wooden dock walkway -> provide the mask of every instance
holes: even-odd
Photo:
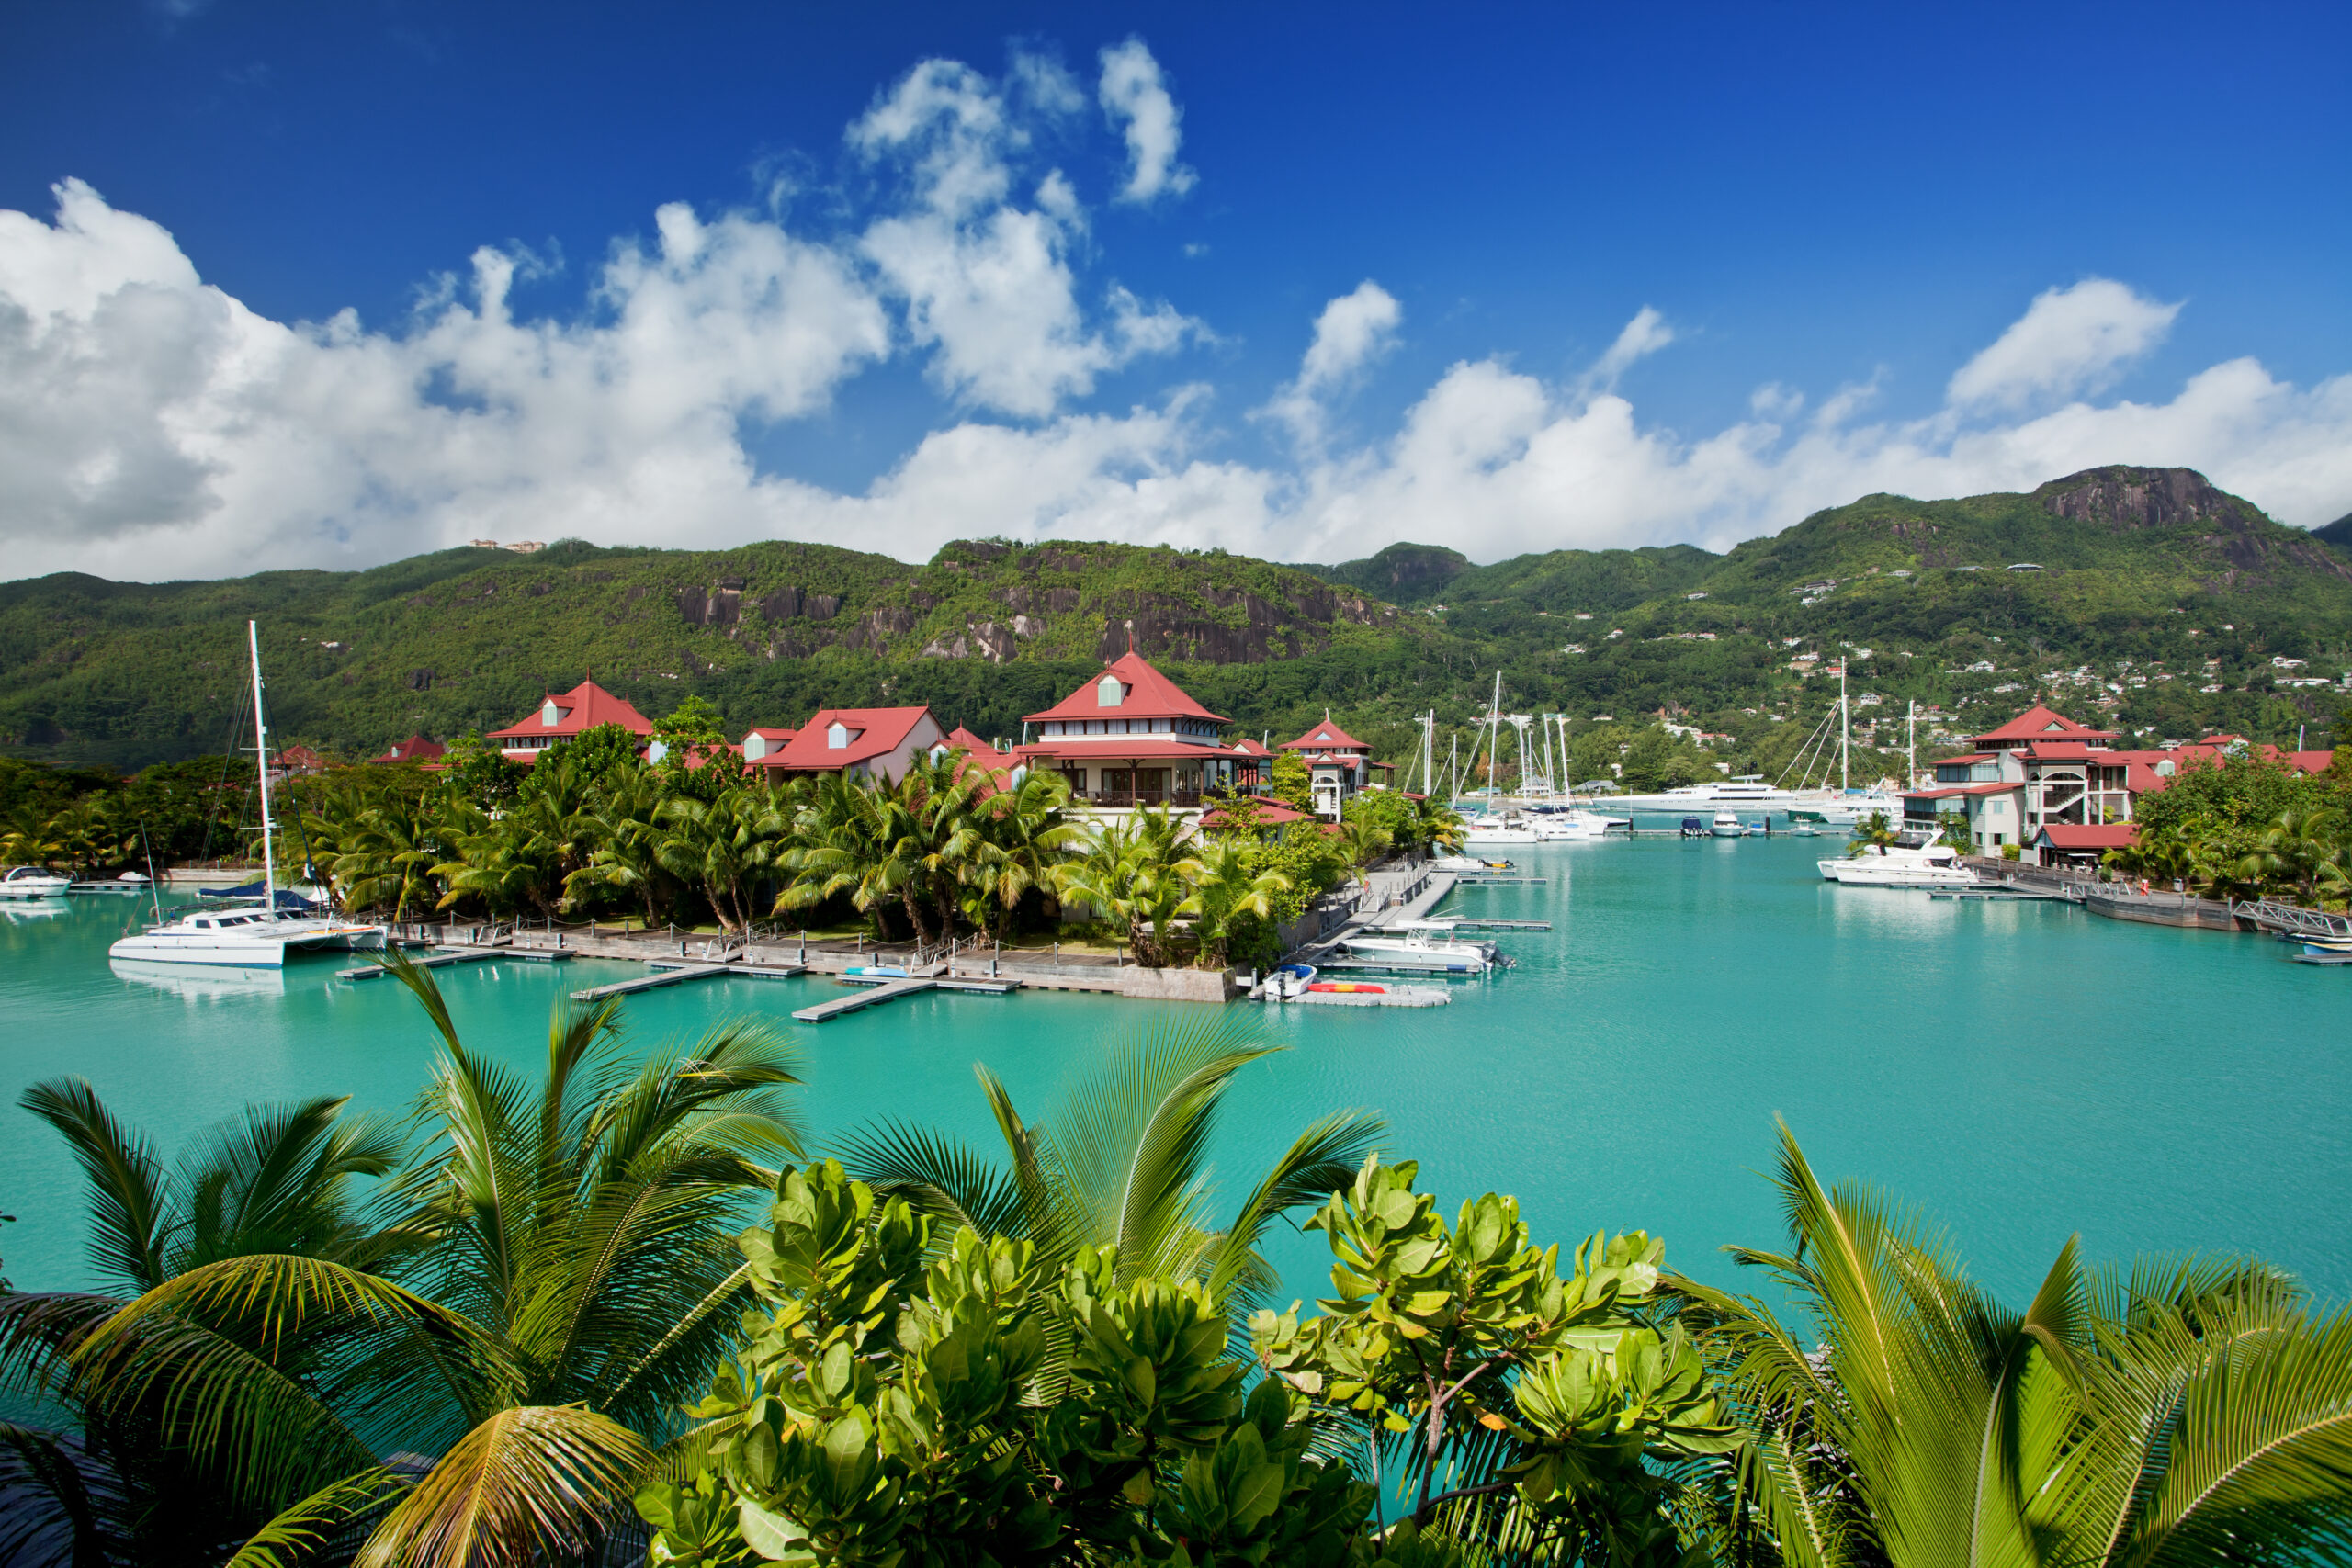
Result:
[[[893,979],[834,1000],[794,1011],[793,1018],[803,1022],[817,1023],[887,1001],[937,988],[938,981],[929,977],[910,977],[903,979]]]
[[[642,977],[571,992],[571,998],[576,1001],[591,1001],[733,973],[734,964],[689,964],[676,967],[657,968]]]
[[[577,955],[563,950],[519,951],[502,946],[489,947],[445,948],[424,956],[409,959],[411,965],[424,970],[492,960],[517,959],[528,962],[549,963],[566,961]],[[375,978],[389,972],[383,964],[371,964],[337,971],[337,977],[346,981],[358,981]]]

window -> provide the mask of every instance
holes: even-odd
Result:
[[[847,748],[854,733],[842,722],[836,720],[827,729],[827,745],[829,750],[843,750]]]
[[[747,736],[743,745],[743,754],[747,761],[755,761],[763,756],[765,750],[765,740],[754,732]]]
[[[541,712],[542,724],[551,728],[560,722],[562,711],[552,698],[548,698],[544,704]]]
[[[1106,673],[1098,683],[1098,707],[1117,707],[1123,700],[1125,687],[1115,675]]]

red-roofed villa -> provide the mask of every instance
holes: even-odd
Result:
[[[503,754],[509,760],[530,765],[546,748],[605,724],[616,724],[640,737],[650,736],[654,725],[626,701],[604,690],[589,679],[562,695],[549,694],[531,716],[509,728],[490,732],[487,738],[500,742]]]
[[[762,756],[752,758],[747,741],[746,763],[773,776],[840,773],[852,777],[878,776],[893,784],[902,777],[915,756],[945,739],[945,731],[926,705],[858,709],[822,709],[781,744],[763,748]]]
[[[1156,806],[1199,807],[1204,791],[1231,787],[1239,774],[1256,772],[1258,759],[1219,743],[1219,729],[1229,721],[1206,710],[1143,658],[1129,650],[1056,705],[1027,716],[1024,727],[1035,734],[1013,754],[1032,765],[1054,767],[1069,778],[1075,801],[1102,807]]]
[[[393,745],[387,752],[370,760],[383,763],[435,761],[446,755],[447,748],[444,744],[418,734]]]

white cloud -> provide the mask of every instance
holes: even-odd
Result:
[[[1675,342],[1676,333],[1659,311],[1645,304],[1628,322],[1589,374],[1589,383],[1601,389],[1612,389],[1623,373],[1638,360]]]
[[[1123,130],[1129,153],[1129,173],[1118,198],[1128,203],[1148,204],[1164,194],[1182,196],[1195,184],[1195,172],[1176,162],[1180,146],[1182,113],[1167,89],[1159,65],[1141,39],[1131,38],[1122,44],[1101,51],[1100,100],[1110,124]]]
[[[2182,305],[2158,303],[2111,279],[2090,278],[2068,288],[2049,289],[2036,298],[2022,317],[1954,374],[1946,391],[1955,407],[2018,410],[2051,400],[2102,390],[2112,385],[2129,363],[2162,344]]]
[[[1285,423],[1304,446],[1317,447],[1323,438],[1327,401],[1390,349],[1402,317],[1401,304],[1376,283],[1367,278],[1350,293],[1329,300],[1319,314],[1297,377],[1276,392],[1263,412]]]
[[[1170,352],[1195,325],[1166,304],[1145,305],[1122,289],[1109,296],[1115,319],[1108,333],[1091,331],[1079,299],[1069,252],[1085,228],[1085,216],[1069,180],[1057,168],[1038,180],[1031,208],[1012,202],[1012,157],[1027,140],[993,83],[958,63],[933,60],[918,66],[849,130],[850,144],[871,160],[894,162],[908,172],[916,198],[908,210],[873,222],[860,246],[905,308],[907,331],[916,345],[934,349],[928,369],[934,385],[962,401],[1020,417],[1045,418],[1066,399],[1090,393],[1098,377],[1144,354]],[[1046,68],[1032,61],[1025,78],[1035,97]]]
[[[2290,523],[2321,524],[2352,508],[2352,375],[2299,388],[2241,358],[2200,370],[2164,400],[2098,400],[2095,390],[2160,338],[2177,310],[2100,279],[2044,294],[1953,378],[1945,406],[1916,420],[1873,417],[1875,381],[1815,394],[1768,383],[1724,429],[1681,434],[1645,423],[1615,380],[1675,333],[1645,305],[1589,370],[1560,383],[1522,373],[1499,355],[1452,366],[1380,439],[1344,445],[1329,436],[1329,410],[1392,348],[1403,319],[1397,299],[1370,280],[1322,307],[1296,373],[1261,411],[1298,437],[1292,464],[1257,467],[1224,456],[1215,389],[1182,384],[1120,412],[1071,407],[1111,370],[1205,334],[1172,306],[1080,275],[1091,243],[1075,183],[1030,161],[1038,117],[1070,112],[1049,62],[1016,67],[1003,84],[933,61],[883,93],[848,134],[856,169],[879,176],[865,215],[830,238],[794,232],[773,215],[661,208],[648,240],[618,242],[593,273],[589,307],[573,318],[527,320],[512,301],[530,258],[486,248],[397,328],[273,321],[208,283],[166,231],[71,180],[58,187],[55,221],[0,211],[0,570],[12,577],[71,569],[132,580],[373,563],[481,536],[714,547],[767,536],[841,541],[919,559],[956,536],[1121,538],[1315,560],[1360,557],[1398,538],[1447,543],[1486,560],[1524,550],[1691,541],[1718,547],[1876,490],[1934,497],[2023,488],[2101,462],[2191,465]],[[740,431],[824,410],[843,380],[896,354],[918,357],[944,395],[1021,423],[951,415],[860,494],[759,471]]]

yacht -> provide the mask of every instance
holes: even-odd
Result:
[[[1481,817],[1464,820],[1461,837],[1461,847],[1471,851],[1496,846],[1511,845],[1532,845],[1542,840],[1538,832],[1522,818],[1502,818]]]
[[[70,879],[39,866],[18,866],[9,871],[5,877],[0,877],[0,899],[31,899],[64,896],[71,885]]]
[[[1879,789],[1816,797],[1789,810],[1792,819],[1819,827],[1853,828],[1873,815],[1883,815],[1890,824],[1901,824],[1905,809],[1901,799]]]
[[[1949,889],[1984,886],[1983,880],[1958,862],[1958,852],[1946,845],[1914,846],[1866,846],[1860,855],[1816,863],[1824,879],[1848,886]]]
[[[386,937],[384,927],[281,908],[278,897],[267,897],[258,908],[194,909],[173,920],[158,923],[111,944],[110,958],[153,963],[241,968],[281,968],[289,951],[381,948]],[[249,621],[264,862],[263,890],[276,886],[266,738],[256,622]]]
[[[1743,837],[1744,826],[1736,811],[1726,806],[1716,809],[1712,821],[1711,831],[1712,836],[1719,839]]]
[[[1355,956],[1416,968],[1443,969],[1453,973],[1483,973],[1505,963],[1494,942],[1458,938],[1452,921],[1421,919],[1385,928],[1371,928],[1340,941],[1340,945]]]

